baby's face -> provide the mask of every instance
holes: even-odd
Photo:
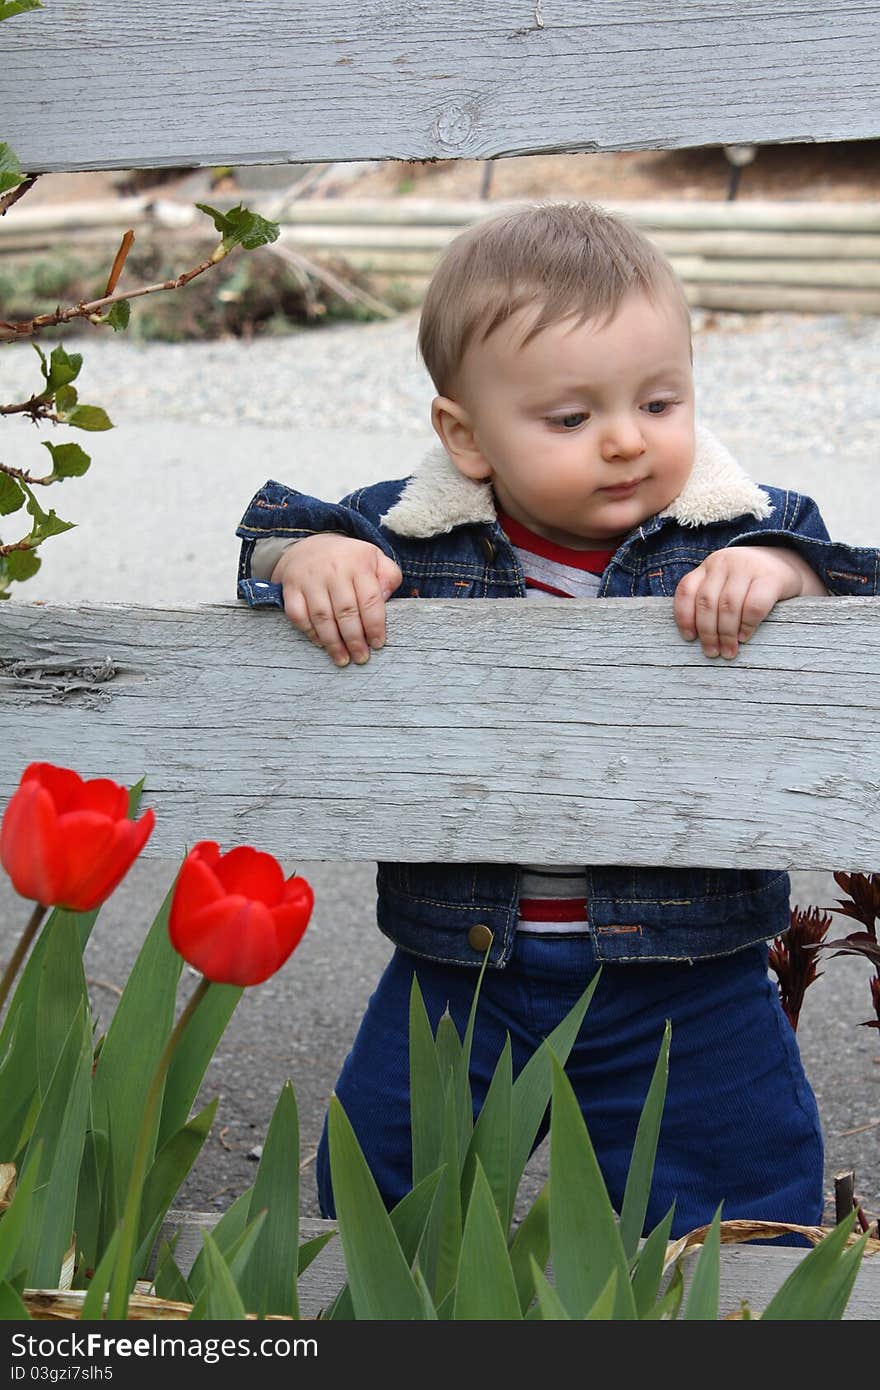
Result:
[[[462,471],[491,480],[499,508],[537,533],[562,544],[584,548],[614,545],[647,518],[667,507],[681,491],[690,475],[694,456],[694,393],[688,330],[681,311],[672,304],[633,293],[604,326],[594,319],[577,326],[574,317],[550,326],[525,345],[521,344],[536,311],[530,308],[512,317],[483,343],[470,345],[462,363],[456,400],[467,411],[476,447]]]

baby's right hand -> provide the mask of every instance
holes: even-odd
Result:
[[[351,658],[360,665],[368,662],[370,649],[382,648],[385,640],[385,602],[402,582],[402,574],[398,566],[375,545],[349,537],[332,534],[318,534],[296,542],[286,550],[275,566],[271,580],[282,585],[285,612],[294,626],[318,646],[322,647],[339,667],[346,666]]]

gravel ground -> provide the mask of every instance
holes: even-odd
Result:
[[[67,349],[84,351],[80,399],[105,405],[118,428],[105,435],[76,436],[95,458],[89,475],[49,494],[48,505],[79,523],[77,530],[46,542],[42,572],[16,594],[16,601],[77,599],[193,603],[234,597],[235,524],[252,492],[269,475],[332,498],[361,483],[407,472],[431,437],[427,419],[432,390],[415,354],[416,317],[411,313],[391,322],[322,328],[283,338],[169,346],[103,338],[69,340]],[[777,315],[694,315],[699,412],[756,477],[815,495],[834,536],[858,544],[877,544],[880,412],[876,383],[880,346],[880,317]],[[222,1095],[214,1132],[183,1194],[187,1207],[223,1207],[254,1178],[248,1154],[262,1138],[280,1085],[291,1074],[299,1100],[304,1164],[310,1165],[326,1099],[388,946],[373,924],[371,866],[313,866],[321,910],[291,968],[244,1000],[209,1072],[205,1096]],[[880,1073],[876,1032],[857,1025],[869,1015],[867,972],[858,961],[829,960],[825,975],[808,995],[799,1037],[827,1132],[826,1188],[840,1168],[853,1166],[868,1210],[880,1210]],[[106,1022],[115,997],[100,982],[120,982],[174,866],[139,864],[127,891],[105,908],[90,964]],[[16,346],[3,353],[0,399],[24,400],[40,383],[37,361],[29,346]],[[3,426],[3,462],[46,471],[40,439],[53,437],[15,418]],[[838,895],[828,874],[799,875],[794,880],[795,901],[827,905]],[[528,1191],[533,1197],[543,1178],[545,1157],[533,1159]],[[304,1213],[317,1212],[308,1177],[303,1188]]]

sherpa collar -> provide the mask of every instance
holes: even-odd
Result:
[[[491,484],[472,480],[459,473],[443,447],[438,445],[431,449],[408,481],[397,503],[381,517],[381,523],[397,534],[413,538],[426,538],[445,533],[462,524],[495,523],[497,516]],[[728,520],[747,514],[765,520],[774,510],[766,492],[749,478],[728,450],[707,428],[697,425],[694,467],[682,492],[660,516],[673,518],[683,526],[695,526]]]

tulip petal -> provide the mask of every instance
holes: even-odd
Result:
[[[184,958],[212,981],[245,986],[262,982],[275,971],[280,963],[276,929],[271,915],[264,904],[238,896],[226,896],[177,925],[177,938],[173,943]]]
[[[63,905],[74,911],[90,911],[108,898],[127,872],[145,844],[155,824],[155,815],[151,807],[136,822],[125,819],[114,821],[90,811],[73,812],[59,818],[60,832],[64,835],[68,858],[68,881],[64,891]]]
[[[272,917],[275,925],[277,948],[279,958],[276,970],[286,961],[301,940],[309,921],[312,906],[303,902],[296,902],[282,905],[272,910]]]
[[[34,778],[23,779],[7,806],[0,830],[0,859],[16,890],[23,897],[51,906],[58,901],[57,892],[62,883],[65,861],[58,831],[58,819],[50,793]]]
[[[30,764],[22,776],[22,781],[36,780],[50,794],[59,815],[80,806],[84,784],[83,780],[75,771],[44,762]]]
[[[169,916],[169,929],[173,947],[182,954],[186,954],[180,943],[179,932],[200,911],[226,896],[213,871],[199,854],[200,846],[197,845],[186,857],[178,874],[173,893]]]
[[[116,820],[128,819],[129,794],[125,787],[109,779],[97,778],[83,783],[78,809],[95,811]]]
[[[221,857],[216,869],[217,876],[228,894],[241,894],[260,901],[271,907],[280,900],[284,884],[283,872],[278,862],[273,856],[245,845],[234,849]]]

